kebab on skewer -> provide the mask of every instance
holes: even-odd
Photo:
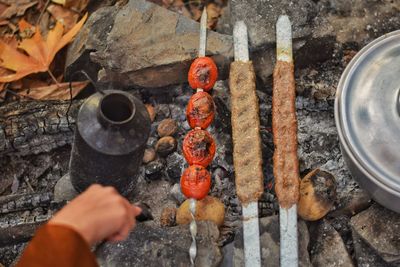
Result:
[[[233,31],[235,61],[230,64],[230,73],[229,84],[231,96],[231,113],[233,148],[233,157],[235,172],[235,182],[236,192],[242,206],[242,212],[243,234],[245,265],[247,267],[256,267],[261,266],[260,241],[259,236],[258,201],[263,192],[262,154],[261,148],[260,125],[258,99],[256,93],[255,73],[252,62],[249,58],[248,40],[247,27],[243,21],[239,21],[235,23]]]
[[[295,90],[294,67],[292,51],[292,34],[291,23],[287,15],[283,15],[278,18],[276,26],[277,50],[277,62],[274,69],[273,78],[272,122],[273,132],[273,139],[275,147],[273,158],[273,169],[275,180],[275,189],[279,203],[280,209],[279,213],[280,217],[280,266],[285,267],[293,267],[298,266],[298,248],[297,225],[297,205],[299,197],[299,164],[297,154],[297,125],[295,101]]]
[[[217,66],[211,58],[205,56],[206,43],[207,17],[206,8],[201,15],[200,30],[199,56],[191,65],[188,75],[188,79],[190,86],[197,92],[190,98],[186,112],[188,122],[192,129],[185,137],[183,143],[183,154],[190,166],[184,171],[181,177],[181,191],[189,200],[189,208],[192,218],[190,225],[190,230],[192,238],[192,243],[189,250],[191,265],[194,266],[197,250],[196,242],[197,228],[195,219],[196,209],[196,200],[201,200],[208,194],[211,184],[211,176],[207,169],[206,169],[213,159],[215,154],[215,142],[211,135],[205,130],[211,123],[214,119],[215,107],[212,97],[207,92],[213,88],[218,76]]]

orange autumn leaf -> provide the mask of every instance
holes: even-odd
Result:
[[[28,97],[33,99],[40,100],[68,100],[72,97],[73,99],[77,95],[88,85],[89,81],[81,81],[77,82],[71,82],[71,93],[70,91],[68,82],[58,84],[46,85],[34,87],[28,89],[18,90],[19,95]]]
[[[31,38],[23,39],[16,50],[2,40],[0,40],[0,67],[6,68],[15,72],[11,74],[3,76],[0,76],[0,82],[11,82],[22,78],[30,74],[49,71],[49,67],[57,52],[70,42],[74,36],[78,33],[87,18],[87,13],[70,31],[63,35],[64,27],[61,22],[57,21],[55,27],[51,30],[49,32],[45,40],[36,26],[35,34]],[[26,21],[21,21],[20,24],[21,28],[26,28],[30,26]],[[22,52],[18,51],[18,49],[23,50],[26,54]]]

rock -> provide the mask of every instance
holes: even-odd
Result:
[[[170,104],[169,107],[171,114],[171,118],[178,122],[179,123],[181,123],[186,120],[186,110],[179,105],[174,104]],[[188,102],[187,100],[185,103],[185,107]],[[179,131],[178,132],[179,134]]]
[[[374,266],[385,267],[396,267],[399,265],[394,265],[386,263],[367,243],[363,241],[361,237],[355,232],[354,231],[352,232],[353,244],[355,253],[355,259],[357,263],[357,266],[364,267]]]
[[[118,243],[105,243],[96,249],[96,256],[100,266],[190,266],[190,262],[188,250],[192,241],[188,225],[172,227],[160,227],[147,222],[138,224],[134,231],[132,231],[126,240]],[[211,222],[198,222],[197,243],[197,254],[195,266],[200,267],[215,267],[219,266],[222,256],[219,248],[217,244],[219,233],[217,226]]]
[[[154,149],[150,148],[146,149],[145,149],[143,158],[142,162],[145,164],[149,164],[148,163],[153,161],[156,157],[156,153]]]
[[[172,119],[165,119],[161,121],[157,128],[158,135],[161,137],[168,136],[173,136],[176,132],[178,129],[178,127],[176,121]]]
[[[119,9],[115,6],[113,6],[100,8],[91,14],[84,26],[71,44],[68,49],[66,68],[66,77],[71,77],[76,72],[83,69],[88,73],[90,77],[97,77],[97,72],[102,68],[99,64],[91,60],[91,53],[94,51],[101,51],[106,49],[107,44],[105,41],[113,28],[114,24],[114,19]]]
[[[179,205],[183,202],[184,202],[186,198],[181,191],[179,182],[178,184],[177,182],[171,189],[170,194],[176,201]]]
[[[151,148],[155,146],[158,140],[157,138],[153,137],[150,136],[147,141],[146,146],[149,148]]]
[[[69,173],[67,173],[58,180],[54,188],[54,201],[57,202],[69,201],[76,197],[79,193],[75,190],[71,182],[70,178]]]
[[[187,164],[182,154],[178,153],[179,152],[175,152],[171,154],[166,158],[167,165],[166,168],[167,176],[173,181],[179,181],[180,178]]]
[[[171,112],[168,104],[160,104],[156,106],[156,114],[157,120],[162,120],[167,118],[171,116]]]
[[[221,15],[217,22],[216,31],[222,33],[232,35],[232,31],[231,20],[231,16],[230,11],[231,13],[231,6],[230,8],[231,1],[227,1],[226,6],[222,8],[221,13]]]
[[[275,61],[275,24],[280,14],[288,14],[293,25],[293,35],[294,41],[293,45],[296,67],[305,66],[324,61],[331,57],[334,48],[335,32],[326,19],[324,14],[318,14],[317,5],[311,0],[290,1],[270,0],[266,1],[252,0],[232,0],[230,4],[231,11],[223,15],[226,16],[230,15],[231,27],[219,27],[223,33],[231,33],[231,29],[236,21],[244,20],[248,28],[251,53],[250,57],[253,62],[257,77],[265,84],[269,84]],[[228,19],[223,18],[224,22]]]
[[[160,219],[160,225],[165,227],[166,226],[174,226],[175,224],[175,220],[177,209],[174,207],[167,207],[162,210],[162,211]]]
[[[234,246],[234,242],[232,242],[222,247],[222,251],[223,257],[221,264],[219,267],[232,267],[233,265],[233,258]]]
[[[149,114],[149,115],[151,122],[154,122],[156,115],[155,109],[154,109],[153,105],[149,104],[145,104],[145,106]]]
[[[293,38],[296,39],[308,37],[312,34],[312,23],[314,18],[317,14],[317,8],[315,3],[311,0],[289,1],[269,0],[268,2],[264,2],[255,0],[231,0],[231,12],[232,26],[237,21],[244,20],[248,29],[250,47],[256,49],[264,46],[269,43],[269,44],[274,43],[275,37],[275,24],[280,14],[287,14],[290,18],[293,25]]]
[[[100,81],[118,84],[122,86],[161,87],[187,81],[187,74],[191,61],[197,57],[199,34],[199,23],[184,16],[144,0],[130,0],[127,4],[121,7],[104,7],[93,13],[68,50],[66,74],[69,75],[78,70],[83,68],[99,77]],[[229,64],[233,57],[232,37],[214,32],[209,30],[207,37],[207,55],[213,56],[218,66],[220,78],[226,78]]]
[[[145,203],[135,203],[135,205],[141,208],[141,213],[137,216],[136,217],[137,222],[142,222],[152,220],[154,220],[154,218],[151,212],[151,210],[149,206]]]
[[[207,220],[213,221],[216,225],[220,226],[223,224],[225,215],[225,208],[223,203],[218,199],[214,197],[210,196],[206,196],[203,200],[197,201],[196,206],[196,212],[195,216],[196,220],[202,221]],[[177,224],[187,224],[193,220],[189,211],[189,200],[185,200],[182,204],[177,210],[176,219]]]
[[[155,223],[159,224],[162,212],[165,207],[175,207],[176,205],[175,201],[170,197],[170,193],[172,186],[169,182],[163,179],[157,180],[152,180],[149,182],[141,177],[137,182],[133,192],[129,199],[131,203],[144,203],[148,206],[150,210]]]
[[[172,137],[170,136],[165,136],[158,140],[158,141],[156,145],[156,150],[158,154],[164,157],[168,156],[168,155],[174,151],[175,151],[177,144],[176,140]]]
[[[260,236],[261,254],[262,266],[279,266],[279,244],[280,240],[279,220],[279,215],[261,218],[260,219]],[[306,267],[311,265],[307,249],[309,241],[309,236],[307,227],[304,221],[299,220],[298,225],[298,231],[299,235],[298,239],[299,245],[299,266]],[[243,231],[241,227],[235,237],[234,245],[233,266],[236,267],[240,267],[244,266],[243,236]]]
[[[374,204],[369,208],[353,217],[350,224],[355,233],[362,238],[363,241],[369,246],[385,261],[392,264],[400,264],[400,214],[394,212],[386,209],[377,204]]]
[[[341,215],[352,216],[366,209],[371,206],[371,196],[365,191],[361,189],[357,189],[347,195],[347,197],[342,199],[338,205],[338,208],[334,211],[327,215],[330,217],[336,217]]]
[[[163,159],[158,159],[156,160],[151,162],[145,166],[145,175],[147,179],[153,180],[160,179],[162,175],[162,172],[164,168],[165,164],[165,160]]]
[[[301,181],[300,186],[300,198],[298,204],[298,213],[302,219],[310,221],[318,220],[326,215],[330,210],[333,206],[336,196],[336,181],[334,177],[331,173],[319,169],[315,169],[307,174]]]
[[[315,238],[312,238],[311,247],[311,261],[314,267],[315,266],[333,267],[338,266],[354,266],[350,256],[346,249],[342,239],[338,232],[326,221],[322,220],[316,227],[316,229],[310,234]]]
[[[376,38],[386,33],[396,30],[400,27],[400,18],[397,16],[400,6],[399,2],[387,0],[379,1],[370,1],[356,0],[349,4],[348,1],[338,0],[324,0],[319,3],[320,7],[327,9],[326,13],[327,13],[326,17],[334,29],[337,34],[337,41],[341,43],[356,43],[362,45],[364,45]]]

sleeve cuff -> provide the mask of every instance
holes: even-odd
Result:
[[[46,224],[38,229],[34,237],[28,245],[16,267],[34,267],[39,266],[43,267],[52,266],[65,267],[78,266],[93,267],[98,266],[95,256],[91,251],[89,245],[77,231],[70,227],[65,225],[51,224]]]

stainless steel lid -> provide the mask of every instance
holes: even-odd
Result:
[[[369,44],[358,53],[347,67],[341,78],[338,88],[335,105],[335,117],[341,143],[347,154],[360,171],[380,185],[393,192],[400,193],[400,60],[400,31],[395,31],[379,38]]]

